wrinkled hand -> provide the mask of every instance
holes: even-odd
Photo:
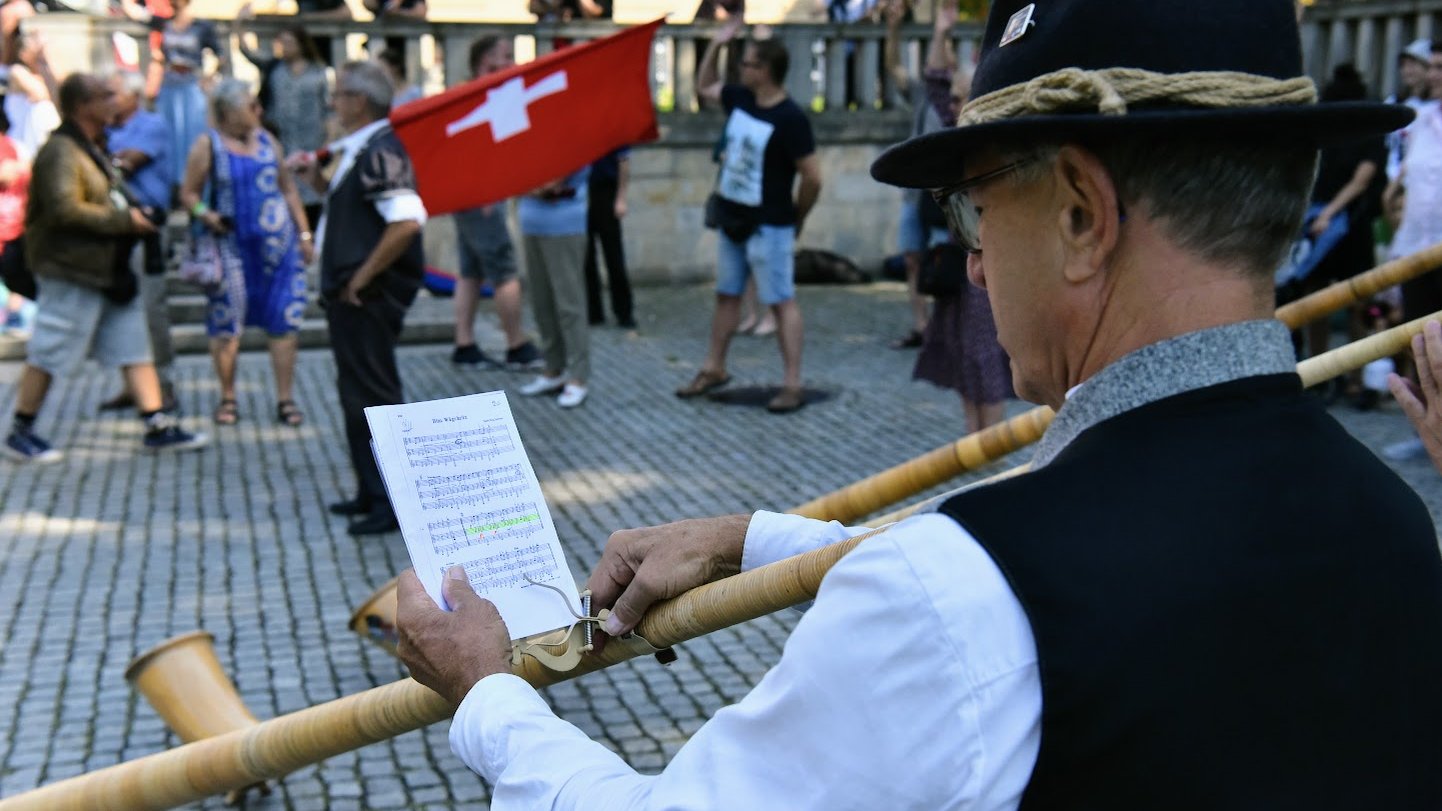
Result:
[[[1414,383],[1394,373],[1388,377],[1389,388],[1415,429],[1435,467],[1442,473],[1442,323],[1432,320],[1425,323],[1422,335],[1412,337],[1412,346],[1419,383]]]
[[[632,630],[650,606],[659,600],[673,597],[698,586],[739,572],[746,531],[751,517],[747,515],[725,517],[687,520],[655,527],[620,531],[612,533],[598,565],[586,584],[592,595],[592,612],[608,607],[613,611],[602,628],[608,636],[620,636]]]
[[[511,645],[509,633],[495,606],[475,593],[461,568],[457,566],[448,571],[442,585],[445,600],[453,609],[448,612],[439,607],[426,592],[412,569],[401,574],[398,585],[397,626],[398,636],[397,653],[416,681],[430,688],[454,705],[459,705],[473,686],[486,676],[511,672]]]
[[[1314,238],[1322,236],[1332,224],[1332,217],[1324,213],[1316,217],[1309,228],[1309,234]]]
[[[132,231],[137,234],[144,235],[148,235],[156,233],[157,229],[153,222],[147,217],[141,209],[132,207],[129,211],[131,221]]]

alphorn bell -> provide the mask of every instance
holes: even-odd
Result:
[[[256,726],[260,723],[244,704],[231,680],[224,674],[214,650],[214,638],[209,632],[197,631],[176,636],[162,642],[135,658],[125,671],[125,678],[140,693],[185,744]],[[225,797],[226,805],[236,805],[252,787],[264,795],[270,795],[270,786],[262,780],[251,785],[230,790]]]
[[[327,758],[418,729],[449,717],[456,709],[433,692],[408,678],[251,726],[44,786],[0,801],[0,811],[85,811],[122,808],[132,811],[160,811],[283,775]],[[667,647],[813,599],[827,571],[857,544],[885,528],[695,588],[649,609],[636,630],[654,645]],[[1312,385],[1404,351],[1427,320],[1442,318],[1442,312],[1380,333],[1301,363],[1297,368],[1305,385]],[[545,669],[536,659],[524,657],[512,671],[532,685],[542,688],[644,654],[639,648],[608,644],[602,652],[584,657],[576,667],[562,672]]]
[[[1053,410],[1043,405],[813,500],[790,511],[811,518],[849,523],[966,473],[979,468],[1038,440],[1054,417]],[[1275,317],[1293,330],[1351,304],[1360,302],[1382,291],[1442,266],[1442,243],[1332,285],[1278,309]]]

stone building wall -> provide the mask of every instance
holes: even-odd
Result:
[[[622,226],[632,282],[645,285],[696,281],[714,277],[717,235],[703,227],[703,205],[713,187],[717,169],[710,156],[721,122],[720,116],[694,116],[663,126],[664,137],[659,143],[640,147],[633,152],[629,212]],[[905,124],[883,118],[884,125],[861,130],[822,119],[815,122],[823,176],[823,191],[797,246],[824,249],[849,257],[864,269],[875,270],[884,257],[895,252],[900,191],[873,181],[869,174],[870,163],[889,145],[905,135]],[[454,227],[450,217],[437,217],[426,227],[427,262],[450,271],[457,268]],[[512,212],[512,234],[518,234]]]

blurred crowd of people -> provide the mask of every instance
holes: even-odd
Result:
[[[122,369],[122,387],[102,408],[139,408],[157,448],[199,447],[206,436],[180,429],[172,384],[166,273],[171,267],[206,290],[205,322],[218,390],[208,416],[217,427],[246,419],[235,390],[240,338],[248,327],[266,332],[274,381],[274,422],[295,428],[307,419],[294,391],[299,329],[317,291],[333,333],[362,339],[333,343],[359,491],[334,510],[377,532],[394,525],[365,444],[364,407],[402,401],[393,349],[410,302],[425,280],[418,232],[427,217],[400,147],[384,122],[389,111],[424,94],[406,68],[404,43],[375,43],[373,60],[332,66],[330,41],[316,41],[308,21],[349,18],[344,2],[302,2],[299,16],[264,43],[251,32],[252,8],[242,7],[235,25],[240,54],[257,68],[257,85],[230,79],[214,24],[192,15],[189,0],[123,2],[126,15],[150,23],[153,70],[57,81],[39,35],[23,30],[25,0],[0,4],[0,48],[8,88],[0,112],[0,266],[27,265],[41,281],[34,305],[14,289],[5,301],[5,329],[31,338],[31,357],[6,452],[15,458],[44,461],[59,455],[33,428],[49,380],[91,355]],[[621,232],[629,209],[630,153],[624,148],[522,197],[456,213],[453,362],[458,366],[535,373],[517,393],[551,397],[560,408],[580,407],[590,396],[589,329],[611,320],[623,330],[638,327]],[[702,52],[697,77],[698,102],[727,116],[714,152],[717,174],[705,219],[718,234],[716,297],[706,354],[695,377],[675,391],[682,399],[711,394],[731,383],[726,360],[734,335],[776,335],[783,381],[767,409],[788,414],[807,404],[802,371],[804,324],[794,285],[796,245],[821,190],[824,171],[807,110],[786,94],[790,51],[760,25],[746,39],[744,2],[704,2],[697,16],[722,22]],[[1442,53],[1420,40],[1409,45],[1399,61],[1399,100],[1418,109],[1417,123],[1383,141],[1342,144],[1324,151],[1311,211],[1291,259],[1278,272],[1278,300],[1300,296],[1373,266],[1380,241],[1399,257],[1442,239]],[[917,352],[913,376],[959,394],[969,432],[998,423],[1013,392],[1010,362],[999,344],[987,295],[968,281],[969,255],[931,194],[910,191],[898,210],[898,250],[909,293],[906,325],[890,346]],[[917,72],[903,60],[902,24],[914,17],[910,0],[826,3],[824,12],[843,22],[873,19],[886,25],[883,67],[911,111],[913,136],[951,127],[970,92],[971,74],[953,46],[954,7],[932,3],[932,32]],[[1429,276],[1354,309],[1348,324],[1354,336],[1442,308],[1442,285]],[[44,223],[55,216],[76,218],[111,245],[86,260],[105,267],[91,276],[56,267],[34,245],[49,242]],[[84,182],[44,190],[82,202],[32,201],[46,150],[84,168]],[[472,79],[514,67],[512,41],[491,35],[473,42],[467,55]],[[557,21],[610,16],[609,2],[534,0],[532,12]],[[1361,100],[1369,94],[1355,68],[1342,64],[1322,94],[1329,104]],[[490,295],[504,345],[482,348],[475,329],[481,296]],[[46,315],[75,305],[57,293],[84,300],[85,319],[60,337],[44,327]],[[1360,374],[1335,391],[1363,407],[1374,405],[1383,385]],[[425,17],[424,0],[367,3],[381,16]],[[1323,323],[1297,338],[1302,356],[1326,351],[1331,326]],[[325,241],[327,222],[374,233],[377,241]],[[340,190],[354,180],[372,203],[349,206]],[[167,226],[178,211],[190,225],[172,245]],[[522,305],[529,298],[536,335],[523,329]],[[519,252],[508,223],[513,212],[519,227]],[[1421,452],[1409,442],[1397,455]]]

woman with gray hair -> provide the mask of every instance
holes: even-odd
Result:
[[[210,101],[215,129],[201,135],[190,150],[180,194],[181,204],[191,213],[193,239],[215,239],[222,271],[220,282],[207,292],[209,300],[206,322],[222,396],[212,416],[218,425],[232,425],[240,418],[235,393],[235,373],[240,337],[246,325],[262,327],[270,337],[270,350],[276,382],[276,421],[296,427],[304,420],[292,397],[297,335],[307,301],[304,267],[313,257],[312,234],[296,226],[307,222],[298,189],[282,159],[282,149],[277,139],[260,126],[260,107],[246,83],[228,79],[217,86]]]

